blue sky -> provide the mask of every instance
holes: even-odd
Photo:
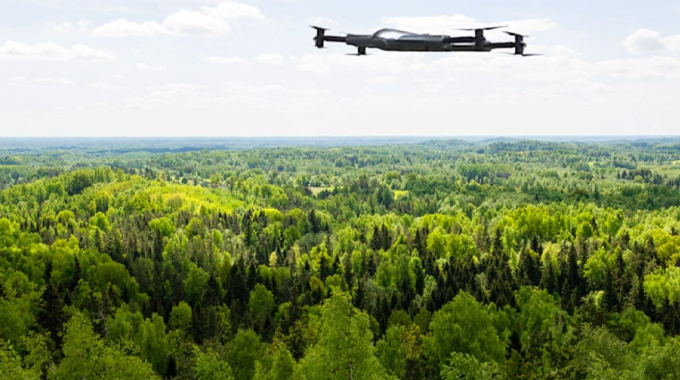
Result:
[[[189,0],[5,0],[0,3],[0,136],[206,136],[429,135],[433,136],[638,135],[677,135],[680,112],[680,2],[656,0],[641,2],[602,1],[409,1],[247,0],[237,1]],[[331,33],[370,33],[381,27],[403,28],[422,32],[456,34],[454,28],[506,24],[514,31],[531,34],[528,50],[545,56],[525,59],[494,53],[434,54],[377,52],[361,58],[344,55],[354,50],[338,44],[323,50],[313,48],[311,23],[331,27]],[[489,40],[508,40],[504,34],[490,33]]]

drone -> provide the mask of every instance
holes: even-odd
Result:
[[[419,34],[393,29],[382,29],[371,35],[348,34],[344,37],[327,35],[328,29],[316,26],[311,26],[317,33],[314,39],[317,48],[324,48],[326,42],[333,42],[344,43],[357,48],[357,53],[352,55],[362,56],[367,55],[367,49],[379,49],[385,51],[412,52],[490,52],[497,49],[514,49],[514,53],[507,53],[525,57],[539,55],[537,54],[525,54],[526,45],[524,41],[528,36],[506,31],[504,32],[514,38],[514,42],[491,42],[485,38],[484,32],[498,29],[507,28],[507,26],[498,26],[468,29],[457,29],[461,31],[474,32],[474,36],[467,36],[455,37],[444,35]]]

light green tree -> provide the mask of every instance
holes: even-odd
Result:
[[[204,352],[197,348],[195,349],[196,363],[194,369],[195,380],[233,380],[232,370],[227,361],[221,360],[218,354],[213,349],[209,348]]]
[[[30,380],[40,380],[40,372],[32,368],[25,368],[22,363],[21,357],[16,353],[13,347],[6,342],[0,342],[0,373],[3,379]]]
[[[504,374],[497,362],[480,362],[473,356],[466,354],[455,352],[452,354],[448,364],[444,365],[441,374],[443,380],[487,380],[496,379],[500,380],[505,378]]]
[[[150,364],[143,361],[138,357],[126,354],[121,348],[105,346],[103,342],[95,333],[87,317],[76,313],[67,324],[63,348],[64,358],[56,370],[56,379],[63,380],[92,380],[96,379],[111,380],[120,380],[124,379],[141,380],[159,379],[153,370]]]
[[[173,307],[171,312],[170,319],[170,327],[173,329],[178,330],[184,333],[187,333],[191,327],[192,319],[192,311],[190,306],[186,302],[182,301],[179,304]]]
[[[335,290],[331,298],[324,302],[317,328],[319,335],[318,342],[308,350],[300,365],[300,374],[303,379],[312,380],[352,380],[369,379],[373,380],[390,378],[374,354],[375,349],[373,345],[369,317],[363,312],[357,311],[352,305],[348,294]]]
[[[263,360],[259,360],[256,364],[256,368],[254,380],[287,380],[292,378],[296,368],[297,364],[289,350],[283,344],[275,342],[271,347],[275,347],[275,351],[271,355],[267,355]]]
[[[505,357],[506,342],[500,338],[498,333],[493,324],[494,319],[490,313],[468,293],[462,292],[440,310],[434,314],[430,327],[433,335],[425,341],[429,356],[434,359],[442,366],[449,362],[452,353],[456,352],[470,355],[480,362],[487,362],[491,361],[502,362]]]
[[[258,333],[262,334],[276,306],[273,295],[263,284],[256,284],[254,289],[250,294],[248,305],[248,309],[251,321],[253,326]]]
[[[261,337],[251,330],[239,330],[231,343],[226,355],[226,359],[233,370],[235,380],[251,380],[255,372],[255,362],[265,354],[265,348],[261,341]]]

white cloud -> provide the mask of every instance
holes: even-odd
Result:
[[[657,53],[669,50],[680,50],[680,35],[672,35],[663,37],[659,32],[647,29],[639,29],[626,38],[622,43],[630,52],[635,54],[650,53]]]
[[[463,15],[454,15],[452,16],[401,17],[387,17],[383,18],[383,22],[388,25],[395,28],[415,32],[435,34],[436,33],[451,34],[455,29],[466,28],[472,28],[488,26],[500,26],[507,25],[509,30],[520,33],[528,34],[546,31],[559,27],[554,21],[548,18],[538,19],[526,19],[510,20],[487,23],[483,23],[470,17]]]
[[[636,81],[652,79],[680,79],[680,58],[670,57],[653,57],[634,59],[622,59],[599,61],[589,61],[579,56],[573,49],[563,46],[537,47],[536,51],[545,52],[546,56],[526,58],[491,53],[469,54],[432,54],[420,53],[394,54],[378,52],[368,57],[351,57],[336,53],[311,53],[295,59],[299,71],[322,74],[331,72],[340,76],[367,76],[376,77],[391,76],[402,77],[406,74],[412,74],[408,77],[436,78],[438,82],[453,77],[458,81],[463,81],[472,74],[482,75],[484,79],[501,83],[529,82],[534,84],[543,83],[561,83],[586,79],[591,80],[603,78],[614,83],[624,81]]]
[[[65,78],[52,78],[46,77],[34,79],[30,80],[24,77],[15,76],[8,79],[10,87],[15,88],[27,89],[32,90],[40,90],[53,89],[59,86],[64,86],[71,85],[74,83],[70,80]]]
[[[472,18],[462,15],[456,15],[452,16],[438,16],[416,17],[389,17],[383,18],[383,22],[387,25],[395,28],[413,32],[430,33],[443,33],[450,32],[456,28],[466,28],[478,26],[476,21]]]
[[[526,19],[510,20],[501,22],[501,25],[508,25],[508,29],[514,32],[526,34],[530,34],[544,32],[555,29],[559,27],[557,23],[551,19],[547,18],[541,19]]]
[[[672,35],[664,38],[663,41],[666,46],[669,50],[674,50],[672,51],[680,50],[680,35]]]
[[[163,107],[170,107],[180,105],[187,108],[197,108],[214,107],[223,104],[223,100],[209,91],[205,85],[184,83],[170,83],[156,88],[150,93],[146,95],[133,97],[129,98],[126,103],[126,108],[139,108],[143,109]]]
[[[139,23],[134,22],[124,19],[120,19],[101,26],[94,29],[92,33],[96,36],[109,37],[126,37],[130,36],[145,37],[169,33],[163,26],[154,21]]]
[[[546,48],[546,53],[553,56],[573,56],[577,54],[577,52],[573,49],[569,47],[561,45],[556,45],[558,46],[554,46]]]
[[[640,29],[632,34],[625,40],[621,43],[632,53],[642,53],[657,52],[665,50],[665,46],[661,40],[661,35],[657,32],[646,29]]]
[[[323,56],[316,54],[306,54],[298,59],[298,69],[305,72],[310,72],[320,74],[326,73],[332,70],[332,63],[328,59]]]
[[[372,84],[390,84],[398,82],[397,78],[389,76],[376,76],[365,80],[365,83]]]
[[[202,7],[202,12],[227,20],[246,18],[261,19],[265,17],[257,7],[236,2],[229,1],[220,3],[216,8]]]
[[[255,84],[244,82],[227,82],[222,85],[218,92],[210,86],[202,84],[182,83],[172,83],[155,87],[147,94],[128,98],[126,102],[126,108],[139,109],[150,109],[154,108],[171,109],[222,109],[226,107],[242,108],[244,106],[255,106],[259,108],[282,102],[293,102],[297,100],[309,98],[316,99],[328,94],[327,91],[314,88],[291,88],[278,84]]]
[[[385,73],[424,72],[433,70],[435,68],[425,60],[425,53],[387,54],[377,53],[368,57],[349,56],[341,53],[336,53],[329,55],[321,53],[308,53],[297,59],[298,69],[302,71],[317,73],[326,73],[338,69],[346,70],[349,69],[360,69],[363,71],[371,71]]]
[[[260,19],[264,17],[257,7],[234,2],[225,2],[218,4],[216,8],[202,7],[201,11],[182,9],[166,17],[162,22],[152,21],[139,22],[131,21],[122,18],[107,24],[98,27],[93,30],[94,36],[109,37],[126,37],[131,36],[144,37],[160,35],[189,36],[216,37],[225,35],[229,33],[230,27],[226,21],[236,19],[245,18]]]
[[[277,93],[288,92],[288,90],[282,86],[277,84],[258,85],[254,85],[246,83],[238,82],[229,82],[224,85],[223,90],[225,93],[234,94],[244,94],[257,95]]]
[[[93,83],[91,87],[94,89],[110,91],[120,90],[123,89],[123,86],[113,84],[109,84],[102,82],[95,82],[97,83]]]
[[[0,46],[0,60],[33,61],[60,61],[64,62],[69,61],[99,62],[116,61],[116,57],[112,53],[99,49],[95,49],[85,45],[79,44],[69,48],[51,42],[47,42],[31,45],[20,42],[12,41],[7,41]]]
[[[141,63],[139,63],[135,65],[136,68],[142,71],[153,72],[160,72],[165,71],[167,70],[167,66],[154,66]]]
[[[333,20],[329,18],[321,17],[315,17],[308,20],[308,24],[323,27],[333,27],[337,25],[337,23]]]
[[[163,25],[170,34],[177,35],[215,36],[220,36],[225,35],[231,30],[226,21],[216,16],[196,11],[181,10],[165,19]]]
[[[82,31],[88,29],[91,25],[91,21],[89,20],[82,19],[77,22],[77,24],[78,28]]]
[[[203,60],[204,60],[208,62],[220,64],[244,64],[249,62],[245,59],[241,57],[233,57],[211,56],[202,56]]]
[[[63,23],[48,23],[48,26],[55,30],[56,31],[62,33],[66,33],[70,32],[73,28],[73,24],[69,22],[65,22]]]
[[[300,98],[311,97],[315,98],[324,95],[328,95],[327,91],[314,88],[287,87],[280,84],[254,84],[243,82],[227,82],[222,86],[222,91],[229,96],[228,100],[233,101],[256,101],[266,102],[275,98],[285,97],[286,100],[290,101],[296,98]]]
[[[89,28],[91,24],[91,21],[82,19],[76,22],[60,22],[62,23],[48,22],[47,24],[50,28],[60,33],[69,33],[75,30],[82,32],[86,32]]]
[[[35,79],[36,83],[46,84],[57,85],[70,85],[74,83],[70,80],[65,78],[37,78],[39,79]]]
[[[261,54],[256,57],[256,59],[259,63],[277,65],[282,64],[285,60],[285,59],[282,55],[274,53],[270,54]]]
[[[680,59],[669,57],[662,57],[658,57],[627,59],[611,60],[599,62],[595,66],[601,75],[610,75],[614,77],[637,80],[644,79],[676,79],[680,78]]]

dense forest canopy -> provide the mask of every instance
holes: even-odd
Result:
[[[374,144],[316,146],[302,142],[289,147],[239,145],[228,147],[116,141],[91,146],[3,142],[0,146],[0,373],[11,379],[410,379],[680,379],[680,142],[669,140],[587,142],[439,140],[404,145],[384,140]]]

